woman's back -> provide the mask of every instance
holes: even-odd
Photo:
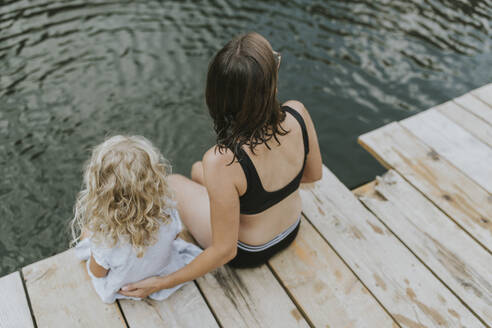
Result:
[[[287,102],[291,107],[282,107],[288,113],[281,126],[290,133],[277,137],[279,142],[272,139],[265,144],[258,145],[254,149],[254,153],[244,145],[242,149],[250,161],[241,158],[242,166],[238,161],[234,164],[242,169],[238,192],[240,196],[241,210],[239,240],[250,245],[260,245],[270,240],[296,222],[301,212],[301,201],[297,187],[303,175],[305,166],[308,165],[309,145],[309,132],[304,117],[307,113],[301,104],[297,102]],[[257,172],[257,176],[251,173],[251,171]],[[306,135],[302,134],[305,128]],[[259,183],[259,188],[255,185]],[[265,208],[269,204],[274,204]]]
[[[234,267],[252,267],[262,265],[270,258],[293,242],[299,230],[301,207],[301,201],[298,189],[300,182],[313,182],[321,178],[322,166],[318,142],[312,121],[307,111],[300,102],[290,101],[284,104],[294,109],[289,115],[282,110],[277,98],[277,81],[281,55],[274,51],[268,41],[257,33],[249,33],[237,37],[228,42],[212,59],[207,73],[206,102],[217,136],[216,145],[206,152],[202,160],[193,165],[190,179],[180,175],[172,175],[169,182],[175,191],[179,212],[190,232],[205,250],[192,263],[170,276],[127,286],[133,290],[125,295],[147,295],[151,290],[167,288],[180,282],[194,279],[226,263]],[[303,136],[303,124],[307,133]],[[303,119],[296,119],[298,113]],[[304,140],[310,141],[305,146]]]

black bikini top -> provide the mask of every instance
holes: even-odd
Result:
[[[309,144],[306,126],[303,118],[297,111],[287,106],[283,106],[282,110],[292,115],[299,123],[302,131],[304,146],[304,159],[302,168],[294,179],[284,187],[278,190],[271,192],[266,191],[263,187],[255,167],[248,155],[241,147],[236,155],[241,166],[245,174],[247,182],[247,190],[240,198],[240,214],[255,214],[260,213],[278,203],[297,190],[300,184],[306,162],[307,155],[309,151]]]

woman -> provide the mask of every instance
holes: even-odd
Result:
[[[169,288],[197,278],[227,263],[236,267],[258,266],[294,240],[300,225],[301,201],[298,189],[300,182],[313,182],[321,178],[322,162],[316,133],[311,119],[304,105],[297,101],[288,101],[281,107],[277,100],[277,83],[280,55],[273,51],[268,41],[257,33],[249,33],[235,38],[216,54],[209,67],[206,90],[206,101],[217,136],[217,144],[206,152],[201,161],[192,166],[191,179],[178,175],[171,176],[169,182],[175,193],[181,219],[204,251],[189,264],[169,276],[153,277],[127,286],[119,292],[127,296],[144,297],[159,290]]]

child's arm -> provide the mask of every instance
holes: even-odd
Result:
[[[91,255],[89,266],[89,268],[91,272],[95,277],[100,278],[105,277],[107,274],[109,270],[110,269],[106,269],[98,264],[95,260],[93,256]]]

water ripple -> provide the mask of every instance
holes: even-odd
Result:
[[[431,0],[271,1],[195,0],[177,1],[146,1],[16,0],[0,2],[0,182],[0,276],[27,264],[65,249],[68,244],[67,222],[71,215],[74,198],[80,186],[82,164],[87,158],[89,149],[108,135],[117,133],[142,134],[150,138],[174,164],[177,172],[187,173],[191,164],[213,143],[214,138],[204,102],[205,75],[210,57],[233,35],[254,30],[264,34],[282,55],[279,88],[281,99],[293,98],[302,100],[310,110],[318,129],[324,162],[350,187],[374,177],[381,170],[374,160],[356,145],[356,136],[389,122],[403,118],[491,81],[491,40],[492,2],[485,0]]]

